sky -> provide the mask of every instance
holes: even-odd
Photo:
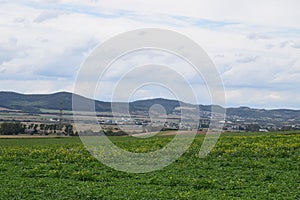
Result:
[[[96,47],[112,37],[122,33],[140,28],[159,28],[172,30],[187,36],[201,46],[206,52],[217,68],[223,81],[225,91],[227,107],[249,106],[259,108],[285,108],[300,109],[300,11],[300,0],[243,0],[212,0],[208,1],[200,0],[166,0],[160,1],[124,0],[120,1],[114,0],[105,1],[95,0],[33,0],[29,1],[15,0],[0,0],[0,90],[24,93],[51,93],[61,91],[74,92],[74,83],[78,72],[83,62]],[[149,62],[153,59],[166,65],[182,65],[174,59],[167,55],[163,59],[161,54],[155,56],[155,52],[131,56],[131,63]],[[121,75],[123,65],[119,63],[111,71],[106,78],[105,86],[100,95],[96,95],[99,100],[110,100],[111,87],[117,77]],[[157,86],[151,87],[144,87],[134,94],[132,98],[171,97],[172,95]],[[199,86],[200,99],[198,103],[210,104],[207,91]],[[196,77],[190,76],[192,86],[198,87],[192,79]],[[162,72],[153,72],[153,76],[162,75]],[[193,72],[186,69],[187,77]],[[121,95],[118,100],[124,100]],[[134,76],[138,79],[143,76]]]

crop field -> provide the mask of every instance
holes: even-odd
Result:
[[[91,156],[77,137],[57,138],[0,139],[0,199],[114,199],[300,199],[300,132],[278,132],[276,133],[227,133],[222,135],[212,152],[206,158],[199,158],[198,155],[204,136],[199,134],[186,153],[175,162],[161,170],[142,174],[133,174],[117,171],[106,166]],[[143,152],[160,148],[169,142],[173,136],[158,136],[146,139],[130,137],[111,137],[112,141],[121,148],[136,152]]]

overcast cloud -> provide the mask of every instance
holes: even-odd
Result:
[[[113,36],[133,29],[149,27],[165,28],[177,31],[191,38],[204,48],[215,64],[223,79],[226,95],[227,106],[245,106],[269,108],[293,108],[300,109],[300,95],[298,91],[300,87],[300,0],[263,0],[247,0],[243,1],[235,0],[185,1],[169,0],[159,1],[121,0],[100,1],[96,0],[85,1],[79,0],[34,0],[28,1],[0,0],[0,90],[13,91],[25,93],[50,93],[60,91],[73,91],[74,80],[82,62],[97,45]],[[105,81],[105,88],[109,88],[111,83],[120,72],[117,65]],[[146,89],[138,93],[139,98],[155,97],[155,92]],[[152,58],[165,64],[171,60],[167,57],[163,58],[153,56]],[[191,78],[191,84],[197,82],[190,71],[186,70],[186,76]],[[101,100],[110,100],[109,96],[102,95],[97,97]],[[209,100],[205,98],[198,98],[204,100],[198,103],[209,104]],[[169,98],[158,91],[157,96]],[[146,58],[141,56],[140,61]]]

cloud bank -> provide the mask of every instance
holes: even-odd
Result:
[[[120,33],[134,29],[148,27],[165,28],[177,31],[188,36],[204,48],[216,65],[224,82],[227,102],[227,106],[238,106],[243,105],[255,107],[273,108],[282,107],[300,109],[298,88],[300,87],[300,14],[299,10],[300,2],[295,0],[261,1],[216,0],[208,1],[176,1],[172,0],[160,1],[115,0],[109,1],[49,0],[9,1],[1,0],[0,9],[0,90],[9,90],[27,93],[47,93],[65,90],[72,91],[76,75],[83,61],[95,47],[111,37]],[[162,92],[145,88],[140,93],[139,98],[145,97],[163,96]],[[123,70],[115,66],[105,83],[108,89],[115,80],[116,76]],[[197,82],[193,76],[192,71],[186,70],[187,75],[195,87],[201,88],[199,93],[207,93]],[[151,56],[152,60],[176,65],[167,57]],[[199,103],[209,104],[209,98],[205,97]],[[101,95],[100,100],[109,100],[109,96]],[[149,59],[141,56],[137,59],[141,61]],[[157,71],[157,77],[162,75]]]

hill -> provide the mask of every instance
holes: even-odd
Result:
[[[72,110],[72,93],[64,92],[60,92],[52,94],[21,94],[13,92],[0,92],[0,107],[11,109],[20,110],[27,112],[40,112],[40,109],[44,109],[59,110],[60,108],[60,102],[62,102],[62,110]],[[102,111],[110,111],[111,104],[107,102],[96,101],[96,106],[97,110]],[[78,95],[78,96],[86,101],[93,101],[86,98]]]
[[[66,92],[60,92],[52,94],[21,94],[13,92],[0,92],[0,107],[9,109],[20,110],[27,112],[34,113],[39,113],[41,108],[42,109],[60,110],[60,101],[62,101],[62,110],[72,110],[72,93]],[[300,110],[282,109],[275,109],[271,110],[261,109],[255,109],[247,107],[240,107],[236,108],[227,108],[226,110],[227,116],[235,117],[248,118],[264,118],[268,119],[279,118],[283,120],[287,120],[292,119],[300,120]],[[171,100],[159,98],[155,99],[151,99],[141,100],[130,102],[129,106],[131,112],[144,111],[148,111],[151,106],[155,104],[160,104],[166,109],[167,113],[171,113],[180,106],[188,107],[192,108],[193,107],[198,106],[200,111],[205,112],[211,112],[211,105],[194,105],[182,102],[175,100]],[[111,103],[109,102],[100,101],[96,100],[95,105],[96,111],[101,112],[111,112]],[[79,98],[81,98],[86,102],[92,102],[92,100],[78,95]],[[120,102],[115,104],[121,107],[124,106],[125,103]],[[217,106],[218,109],[224,109],[223,107]]]
[[[44,109],[59,110],[60,108],[60,103],[62,100],[62,110],[72,110],[72,93],[64,92],[60,92],[52,94],[23,94],[12,92],[0,92],[0,107],[17,110],[21,110],[27,112],[40,112],[40,109]],[[129,104],[130,111],[147,111],[152,105],[156,104],[160,104],[165,108],[168,113],[171,113],[174,109],[180,105],[180,102],[175,100],[170,100],[159,98],[155,99],[134,101]],[[103,112],[111,112],[111,102],[105,102],[96,100],[95,103],[96,111]],[[82,99],[86,103],[91,103],[93,100],[77,95],[77,97]],[[124,106],[124,102],[117,102],[118,106]],[[187,104],[181,102],[182,105],[189,105]]]

